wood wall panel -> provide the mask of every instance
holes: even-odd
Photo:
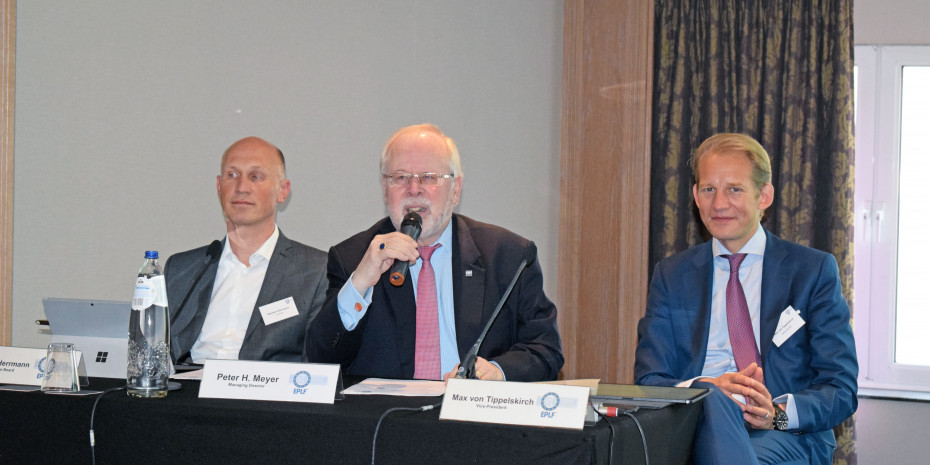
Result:
[[[12,342],[12,277],[13,227],[14,132],[15,62],[16,0],[0,0],[0,346],[9,346]]]
[[[637,323],[644,311],[647,286],[650,134],[651,103],[653,6],[650,0],[566,0],[564,5],[562,130],[560,200],[559,269],[560,324],[566,361],[563,378],[600,378],[603,382],[631,383]]]

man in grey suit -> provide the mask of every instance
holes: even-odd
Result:
[[[323,304],[327,287],[325,271],[326,257],[325,252],[288,239],[275,224],[277,205],[284,202],[290,192],[290,182],[286,177],[284,154],[275,146],[257,137],[249,137],[236,142],[224,152],[217,181],[217,190],[227,226],[225,241],[173,255],[166,261],[165,272],[170,314],[171,352],[173,363],[202,363],[207,359],[306,361],[305,338],[309,325]]]

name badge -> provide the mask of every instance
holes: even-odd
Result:
[[[266,326],[288,318],[294,317],[299,315],[292,296],[260,307],[259,308],[261,315]]]
[[[336,364],[319,364],[207,359],[204,364],[202,380],[198,397],[316,403],[334,403],[336,392],[341,390],[340,366]]]
[[[45,374],[47,349],[12,347],[0,347],[0,384],[11,384],[33,386],[41,386]],[[75,351],[75,357],[79,364],[78,371],[81,380],[80,385],[87,386],[86,374],[81,351]]]
[[[789,305],[781,314],[779,320],[775,333],[773,337],[773,342],[779,347],[792,335],[806,323],[800,316],[800,312]]]
[[[459,420],[500,424],[553,427],[579,430],[583,429],[590,391],[589,387],[527,383],[486,381],[467,379],[450,379],[447,385],[440,416],[443,420]]]

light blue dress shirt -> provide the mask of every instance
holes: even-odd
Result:
[[[739,277],[746,298],[754,333],[757,350],[761,352],[760,337],[760,317],[763,262],[766,243],[765,230],[759,225],[750,240],[737,252],[729,252],[716,238],[712,238],[712,248],[714,256],[714,273],[713,277],[711,318],[706,357],[701,377],[716,378],[726,373],[738,371],[729,338],[726,310],[726,287],[729,280],[730,268],[728,258],[721,256],[733,253],[743,253],[748,254],[740,266]],[[789,393],[773,399],[776,403],[786,404],[785,409],[789,419],[788,428],[798,428],[799,422],[793,395]],[[691,385],[689,381],[683,384]]]
[[[442,246],[436,249],[430,259],[436,280],[438,308],[438,316],[442,374],[449,373],[460,361],[457,347],[455,327],[452,262],[452,254],[454,245],[452,239],[452,226],[450,221],[437,241]],[[358,323],[364,316],[371,303],[372,293],[372,288],[364,289],[364,295],[355,288],[350,277],[338,294],[337,303],[342,322],[347,330],[354,330]],[[416,297],[419,273],[422,268],[422,259],[418,259],[415,265],[409,268],[413,289]],[[353,308],[356,302],[363,302],[363,308],[360,312]]]

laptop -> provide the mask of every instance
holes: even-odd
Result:
[[[52,298],[44,298],[43,303],[46,317],[52,334],[51,342],[62,342],[73,343],[76,350],[82,351],[87,375],[91,377],[116,378],[125,378],[127,371],[128,331],[131,307],[130,302]]]
[[[591,396],[591,402],[607,405],[613,405],[636,406],[641,408],[654,409],[662,408],[675,403],[689,404],[699,401],[709,394],[708,389],[698,388],[664,387],[652,386],[605,384],[599,384],[596,393]]]

